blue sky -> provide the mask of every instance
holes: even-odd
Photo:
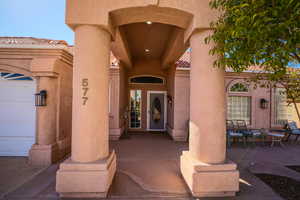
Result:
[[[67,41],[69,44],[73,44],[74,35],[71,29],[64,23],[65,7],[65,0],[0,0],[0,36],[23,36],[54,39]]]

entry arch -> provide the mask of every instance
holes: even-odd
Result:
[[[18,66],[4,63],[0,63],[0,72],[3,71],[1,72],[5,71],[9,72],[14,73],[24,74],[25,76],[29,76],[33,78],[32,75],[32,74],[29,70],[22,66]]]
[[[146,6],[144,7],[130,7],[113,10],[109,14],[115,27],[130,24],[137,23],[141,23],[145,22],[150,21],[154,23],[158,23],[175,26],[183,29],[187,29],[191,22],[193,18],[193,14],[185,11],[173,8],[168,7]]]

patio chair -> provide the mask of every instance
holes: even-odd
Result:
[[[243,141],[244,147],[246,143],[244,135],[242,133],[238,132],[232,120],[226,120],[226,125],[227,139],[227,143],[228,147],[231,147],[231,138],[232,140],[237,139],[242,139]]]
[[[292,135],[296,136],[295,139],[295,141],[297,141],[300,135],[300,130],[297,126],[296,122],[294,121],[287,123],[286,128],[288,133],[287,140],[287,142]]]
[[[253,141],[254,146],[255,144],[256,139],[262,137],[263,135],[259,129],[252,129],[248,128],[248,127],[245,120],[236,120],[237,128],[238,126],[238,131],[242,133],[244,136],[247,143],[248,138],[251,137]]]

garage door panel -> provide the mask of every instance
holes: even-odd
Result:
[[[35,119],[36,117],[34,101],[34,96],[36,88],[36,85],[34,81],[6,80],[0,78],[0,156],[27,156],[28,152],[31,147],[35,142]]]
[[[29,138],[25,137],[0,137],[0,156],[27,156],[28,154],[28,152],[34,142],[34,138],[30,137]],[[6,144],[11,144],[9,145]]]
[[[3,126],[3,130],[0,131],[0,137],[34,137],[34,134],[31,134],[35,132],[35,127],[32,127],[32,125],[25,124],[23,123],[19,123],[16,127],[16,125],[12,123],[13,124],[8,124]],[[22,127],[22,129],[19,128]]]
[[[1,122],[2,120],[7,122],[8,121],[27,120],[31,120],[32,121],[35,117],[35,113],[34,109],[36,108],[30,104],[18,104],[17,102],[8,104],[6,103],[1,103],[0,101],[0,107],[1,115],[5,113],[5,116],[2,116],[0,120]]]
[[[0,100],[0,101],[5,102],[15,101],[19,101],[32,102],[32,100],[34,97],[35,90],[35,86],[32,83],[35,81],[12,81],[6,80],[8,81],[0,81],[1,85],[4,85],[4,87],[0,87],[0,90],[1,94],[9,94],[7,95],[1,95]]]

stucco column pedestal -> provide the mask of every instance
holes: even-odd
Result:
[[[212,32],[209,30],[194,33],[190,40],[192,49],[191,60],[191,66],[190,79],[191,83],[190,92],[190,124],[189,151],[182,154],[181,159],[181,171],[185,180],[191,191],[195,197],[210,197],[233,196],[239,189],[239,173],[236,164],[226,160],[226,138],[225,115],[225,92],[224,69],[213,68],[214,57],[209,55],[209,51],[212,47],[212,43],[206,45],[204,39]]]
[[[57,131],[57,99],[58,97],[57,92],[57,87],[58,81],[56,77],[48,77],[37,77],[38,86],[37,91],[46,90],[47,92],[46,106],[41,107],[37,107],[37,115],[36,138],[36,143],[32,147],[29,152],[29,160],[30,164],[35,165],[42,166],[46,166],[56,162],[60,159],[59,156],[59,150],[56,139]]]
[[[109,112],[108,108],[109,84],[109,74],[110,54],[111,36],[107,31],[97,26],[89,25],[78,25],[75,30],[75,50],[73,80],[73,101],[72,134],[72,155],[70,159],[61,164],[57,173],[56,186],[56,190],[61,197],[82,198],[87,198],[106,197],[109,188],[112,182],[116,169],[116,157],[114,152],[109,153]]]
[[[114,152],[111,152],[108,158],[99,160],[93,162],[85,163],[76,162],[69,159],[60,165],[60,169],[57,173],[57,180],[56,186],[57,190],[60,194],[60,197],[75,198],[105,198],[112,182],[115,174],[116,168],[116,156]]]

